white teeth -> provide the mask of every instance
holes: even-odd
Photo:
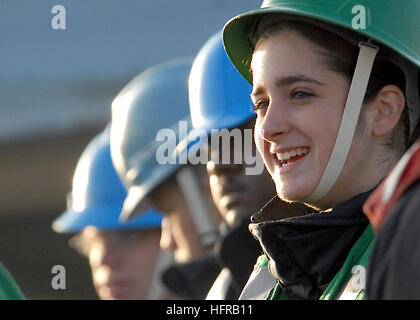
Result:
[[[277,154],[277,158],[282,161],[284,160],[288,160],[291,157],[289,153],[287,152],[283,153],[279,153]]]
[[[291,158],[291,157],[300,156],[309,152],[309,148],[298,148],[288,151],[289,152],[276,153],[277,158],[281,161],[285,161]]]

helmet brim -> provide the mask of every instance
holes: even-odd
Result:
[[[122,208],[120,215],[120,222],[129,221],[139,215],[150,207],[151,205],[147,198],[154,190],[157,187],[179,169],[180,165],[176,164],[177,165],[164,165],[159,168],[159,170],[156,170],[154,175],[149,177],[149,178],[138,185],[134,184],[128,188],[127,195]]]
[[[125,222],[119,220],[119,213],[121,210],[121,206],[113,206],[111,205],[92,208],[89,208],[81,212],[70,210],[66,211],[53,222],[52,226],[53,230],[59,233],[78,233],[88,226],[92,226],[104,231],[140,229],[153,228],[160,228],[161,224],[162,216],[159,212],[154,209],[149,209],[135,219]]]

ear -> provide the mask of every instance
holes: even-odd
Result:
[[[375,98],[371,103],[374,110],[374,116],[372,126],[372,134],[375,136],[384,136],[392,132],[397,125],[405,105],[405,97],[401,90],[395,85],[385,85],[379,92]]]

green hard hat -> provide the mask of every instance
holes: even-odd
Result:
[[[248,82],[252,83],[252,76],[250,68],[251,59],[254,45],[252,39],[258,23],[261,17],[271,13],[282,14],[287,19],[301,20],[317,24],[322,24],[334,32],[334,28],[339,27],[343,30],[348,32],[348,36],[356,34],[372,40],[394,51],[419,68],[420,64],[420,0],[404,0],[400,1],[390,0],[361,0],[357,1],[339,0],[265,0],[259,9],[236,16],[226,23],[223,33],[223,38],[225,49],[231,61]],[[366,23],[362,28],[354,23],[359,13],[366,17]],[[345,34],[341,36],[348,38]]]

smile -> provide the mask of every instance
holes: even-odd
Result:
[[[275,154],[280,163],[282,167],[286,166],[293,162],[298,160],[305,156],[309,153],[309,148],[303,147],[305,148],[298,148],[289,150],[285,152],[280,152]]]

